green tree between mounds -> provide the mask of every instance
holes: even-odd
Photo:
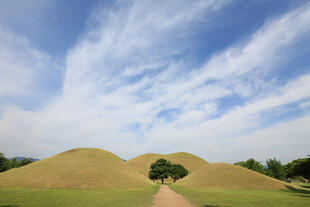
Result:
[[[154,181],[159,179],[162,181],[162,185],[164,183],[164,179],[167,179],[170,175],[174,182],[176,182],[176,180],[180,179],[188,175],[188,170],[183,167],[182,165],[178,164],[172,164],[171,162],[164,159],[160,159],[150,165],[149,178]]]
[[[176,180],[181,179],[186,176],[188,175],[188,170],[183,167],[182,165],[178,164],[173,164],[171,168],[171,170],[170,175],[174,182],[175,184]]]
[[[152,163],[150,167],[149,178],[154,181],[159,179],[162,181],[162,185],[164,183],[164,179],[167,179],[170,175],[170,171],[172,166],[171,162],[164,159],[160,159],[153,163]]]
[[[264,166],[259,162],[252,158],[251,158],[246,161],[240,161],[236,163],[233,164],[236,165],[244,167],[257,172],[264,174],[266,174],[266,172]]]
[[[149,173],[149,177],[154,183],[156,179],[157,181],[158,175],[157,177],[157,172],[156,172],[153,170],[152,169]]]
[[[276,160],[276,158],[272,159],[270,159],[266,161],[267,167],[266,171],[268,175],[272,177],[280,180],[284,180],[285,176],[284,168],[283,167],[280,160]]]

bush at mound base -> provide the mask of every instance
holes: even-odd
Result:
[[[89,148],[79,148],[64,152],[48,158],[33,163],[23,167],[14,169],[1,173],[0,174],[0,187],[16,187],[39,188],[68,189],[125,189],[145,187],[151,184],[150,180],[141,174],[117,156],[105,150]]]
[[[190,187],[205,188],[235,189],[285,189],[289,186],[292,187],[296,187],[290,184],[261,174],[248,169],[230,164],[224,163],[215,163],[206,165],[192,173],[183,179],[177,182],[177,185],[190,186]]]

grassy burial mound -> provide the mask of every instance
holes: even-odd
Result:
[[[267,176],[261,174],[248,169],[230,164],[224,163],[216,163],[212,164],[206,165],[199,169],[194,172],[183,179],[177,182],[177,185],[187,186],[201,188],[208,188],[231,189],[267,189],[271,190],[282,189],[286,189],[286,185],[292,187],[294,186],[289,184]]]
[[[64,152],[48,158],[35,162],[23,167],[14,169],[1,173],[0,174],[0,187],[16,187],[39,188],[68,189],[125,189],[145,187],[151,183],[146,177],[142,175],[128,164],[112,153],[101,149],[85,148],[79,148]]]
[[[161,158],[168,160],[169,160],[173,163],[180,164],[184,166],[190,172],[192,172],[197,169],[204,165],[208,164],[208,162],[201,158],[189,153],[181,152],[176,152],[178,153],[166,154],[162,155],[164,154],[149,153],[141,155],[132,159],[128,161],[129,164],[140,172],[144,175],[148,177],[149,172],[151,163],[153,163],[157,160]]]

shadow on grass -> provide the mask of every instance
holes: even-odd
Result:
[[[290,186],[286,186],[287,190],[283,190],[283,191],[296,194],[296,196],[310,198],[310,192],[309,190],[299,189],[294,188]]]
[[[0,207],[18,207],[18,205],[0,205]]]
[[[310,195],[296,195],[299,197],[310,198]]]
[[[217,205],[212,205],[206,204],[201,207],[221,207]]]
[[[310,191],[308,190],[294,188],[290,186],[286,186],[287,189],[289,189],[284,191],[286,191],[295,193],[310,194]]]

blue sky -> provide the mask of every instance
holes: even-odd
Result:
[[[5,0],[0,3],[0,150],[8,156],[28,156],[44,158],[74,147],[96,147],[106,149],[126,159],[148,152],[166,153],[184,151],[196,154],[211,162],[235,162],[253,157],[260,161],[275,157],[285,162],[309,154],[310,140],[310,27],[310,2],[289,0],[278,1],[264,0],[198,0],[193,2],[188,0],[154,1],[143,0],[121,1],[79,1],[43,0],[23,1]]]

